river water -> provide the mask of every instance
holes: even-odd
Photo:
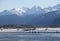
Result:
[[[60,41],[60,33],[25,33],[13,32],[15,33],[11,32],[1,32],[0,35],[0,41]]]

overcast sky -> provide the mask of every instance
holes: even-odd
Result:
[[[32,8],[30,7],[37,5],[35,6],[40,6],[41,8],[45,8],[49,6],[53,6],[57,4],[60,4],[60,0],[0,0],[0,10],[10,9],[15,8],[20,8],[25,7]]]

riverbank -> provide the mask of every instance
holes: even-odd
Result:
[[[28,32],[36,32],[34,33],[39,32],[60,32],[60,28],[35,28],[35,30],[31,30],[33,29],[29,30],[28,27],[25,31],[25,28],[19,29],[15,28],[15,29],[10,28],[12,29],[6,29],[2,28],[4,29],[0,29],[0,32],[25,32],[23,33]]]

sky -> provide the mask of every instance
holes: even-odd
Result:
[[[21,8],[25,7],[30,8],[34,6],[40,6],[42,8],[46,8],[50,6],[53,6],[57,4],[60,4],[60,0],[0,0],[0,12],[2,10],[6,10],[4,9],[8,10],[14,8]]]

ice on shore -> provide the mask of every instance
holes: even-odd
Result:
[[[29,30],[27,29],[29,31],[24,31],[25,29],[0,29],[0,32],[27,32],[31,31],[36,32],[56,32],[56,31],[60,32],[60,28],[37,28],[34,30]]]

